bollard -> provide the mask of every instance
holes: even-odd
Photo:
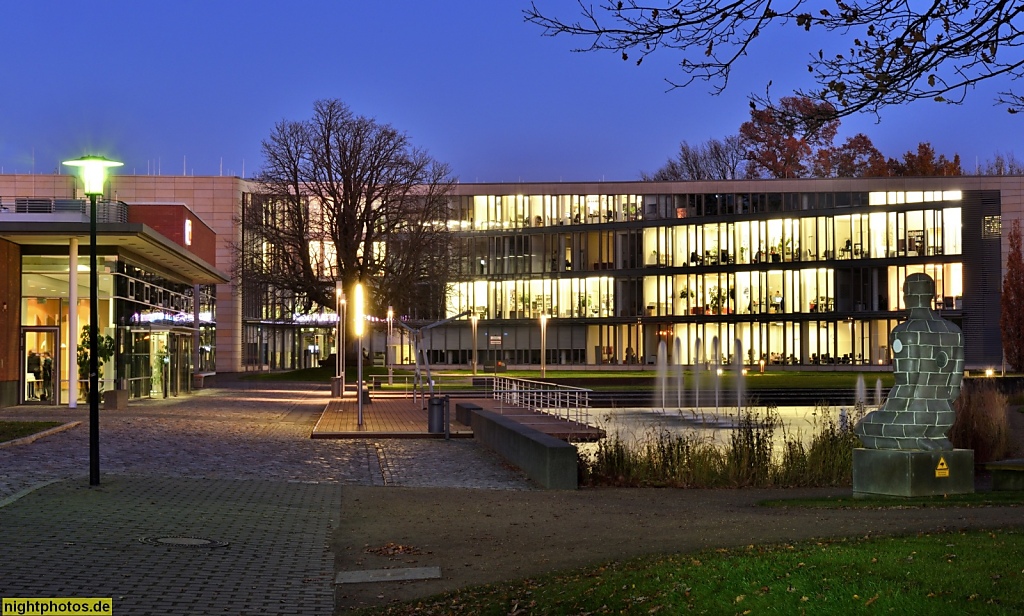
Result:
[[[445,432],[444,419],[444,399],[440,397],[430,397],[428,405],[428,432],[432,434],[440,434]]]

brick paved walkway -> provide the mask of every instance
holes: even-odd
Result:
[[[21,418],[79,420],[83,425],[29,444],[0,449],[0,531],[4,550],[0,563],[0,596],[113,596],[115,614],[330,614],[332,607],[333,555],[325,548],[338,519],[344,485],[532,489],[527,480],[470,439],[446,440],[371,439],[359,440],[315,440],[308,438],[329,397],[327,387],[270,383],[257,390],[239,383],[176,399],[132,402],[126,411],[101,411],[101,486],[88,488],[88,409],[12,408],[0,410],[0,419]],[[193,536],[229,543],[226,547],[185,547],[143,544],[140,537]]]
[[[371,403],[363,404],[363,425],[358,424],[358,402],[354,393],[342,399],[333,398],[329,400],[321,417],[314,426],[312,436],[318,438],[424,438],[443,436],[428,433],[428,412],[424,407],[423,399],[414,399],[410,397],[373,394]],[[574,442],[589,442],[596,441],[605,436],[604,430],[565,419],[552,414],[534,411],[518,406],[504,404],[492,398],[460,398],[451,399],[449,417],[449,437],[455,438],[472,436],[472,430],[456,420],[455,406],[459,403],[470,403],[557,438]]]
[[[363,405],[363,424],[359,425],[358,401],[354,393],[342,399],[331,398],[325,407],[322,415],[315,425],[312,434],[313,438],[365,438],[369,436],[375,438],[443,438],[443,432],[434,435],[428,432],[428,414],[423,399],[373,393],[372,402]],[[472,430],[456,421],[454,406],[459,400],[452,400],[449,415],[449,437],[454,438],[472,437]]]

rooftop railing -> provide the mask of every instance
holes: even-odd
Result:
[[[0,220],[44,222],[89,222],[89,199],[52,198],[42,197],[0,197]],[[128,206],[125,202],[102,199],[97,201],[97,223],[126,223],[128,219]]]

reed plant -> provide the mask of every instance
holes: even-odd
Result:
[[[823,406],[815,409],[814,430],[806,446],[801,434],[787,433],[775,409],[770,406],[763,411],[744,412],[726,444],[714,443],[710,437],[693,432],[671,433],[665,430],[653,431],[628,439],[617,431],[597,444],[590,452],[580,454],[580,485],[599,486],[655,486],[691,488],[799,486],[850,486],[852,475],[852,450],[860,444],[852,429],[854,418],[864,410],[854,411],[854,416],[839,421]]]
[[[862,446],[853,429],[856,422],[866,411],[862,403],[858,403],[850,414],[841,415],[838,419],[824,406],[820,405],[815,409],[813,431],[809,443],[806,447],[801,439],[787,435],[782,456],[773,485],[818,487],[847,486],[852,484],[852,458],[854,449]]]

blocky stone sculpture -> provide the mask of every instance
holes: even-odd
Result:
[[[889,340],[894,358],[895,385],[881,408],[866,415],[854,428],[865,448],[874,449],[948,451],[954,448],[946,436],[955,419],[953,403],[959,395],[963,376],[964,361],[962,332],[956,325],[938,316],[930,307],[935,294],[935,283],[929,275],[917,273],[907,277],[904,284],[904,301],[910,311],[907,321],[893,328]]]

